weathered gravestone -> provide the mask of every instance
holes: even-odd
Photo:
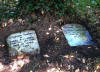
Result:
[[[34,30],[27,30],[22,32],[21,32],[13,34],[12,34],[7,38],[7,42],[9,46],[9,51],[11,56],[15,56],[25,54],[39,54],[40,53],[40,49],[37,38],[36,34]]]
[[[67,24],[68,25],[64,25],[62,28],[64,34],[67,40],[69,45],[72,46],[76,46],[87,45],[91,45],[95,43],[93,42],[91,37],[89,33],[86,29],[86,28],[81,25],[77,24]]]

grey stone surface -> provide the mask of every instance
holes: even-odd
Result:
[[[92,38],[88,31],[87,29],[86,31],[86,28],[79,24],[67,24],[63,26],[62,29],[65,36],[70,46],[74,46],[87,45],[91,45],[95,42],[92,42]]]
[[[7,42],[9,46],[9,51],[11,56],[13,56],[25,54],[39,54],[40,53],[40,49],[36,34],[34,30],[25,30],[27,31],[23,31],[18,33],[11,34],[9,37],[8,35]]]

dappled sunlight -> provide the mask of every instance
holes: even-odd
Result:
[[[5,65],[1,63],[0,64],[0,72],[19,72],[24,65],[29,63],[30,61],[28,57],[27,58],[21,59],[16,59],[9,64],[10,65]]]
[[[10,19],[9,18],[8,23],[12,23],[10,24],[14,23],[13,19]]]
[[[29,63],[30,62],[29,58],[25,58],[27,59],[22,59],[16,60],[11,63],[10,62],[9,68],[10,66],[10,71],[12,72],[16,72],[20,71],[20,70],[24,65]]]
[[[0,64],[0,71],[3,71],[4,70],[4,66],[1,62]]]
[[[56,67],[52,68],[51,68],[46,71],[47,72],[67,72],[59,69],[61,68],[54,68]]]
[[[61,69],[59,65],[57,64],[59,63],[49,63],[47,68],[46,71],[47,72],[67,72],[65,70]]]
[[[0,0],[0,72],[100,72],[100,0],[50,0]]]

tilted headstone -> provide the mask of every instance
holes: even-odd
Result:
[[[95,43],[93,42],[91,37],[89,33],[86,29],[86,28],[81,25],[77,24],[66,24],[68,25],[64,25],[62,28],[64,34],[66,39],[67,39],[69,45],[72,46],[76,46],[87,45],[91,45]]]
[[[15,56],[25,54],[39,54],[40,53],[40,49],[37,38],[36,34],[34,30],[25,30],[27,31],[23,31],[18,33],[11,34],[9,37],[8,35],[7,42],[9,46],[9,51],[11,56]]]

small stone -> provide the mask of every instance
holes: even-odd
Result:
[[[20,60],[21,61],[18,61],[17,65],[21,67],[25,66],[24,65],[24,61]]]
[[[7,23],[6,22],[2,24],[2,26],[3,28],[7,26]]]
[[[71,68],[71,65],[68,65],[68,70],[72,69]]]
[[[54,38],[56,39],[54,40],[59,41],[59,38],[57,37]]]
[[[1,41],[0,44],[0,48],[3,48],[5,46]]]
[[[50,30],[48,31],[52,30],[51,26],[48,30]]]
[[[90,49],[92,47],[87,47]]]
[[[74,66],[75,65],[72,65],[72,69],[75,69]]]
[[[47,58],[51,56],[48,55],[47,54],[43,55],[43,56]]]
[[[51,33],[47,32],[46,31],[46,35],[49,35]]]
[[[55,32],[59,33],[61,31],[58,30]]]
[[[4,68],[4,66],[1,62],[0,64],[0,70],[1,72]]]
[[[33,72],[31,69],[30,72]]]
[[[76,72],[80,72],[80,69],[79,68],[74,71]]]
[[[83,57],[82,62],[85,63],[85,59]]]
[[[69,56],[72,58],[75,56],[73,55]]]
[[[44,14],[44,11],[42,9],[41,13]]]
[[[18,19],[19,22],[21,23],[23,20],[22,19]]]
[[[85,6],[88,8],[90,8],[90,6]]]

